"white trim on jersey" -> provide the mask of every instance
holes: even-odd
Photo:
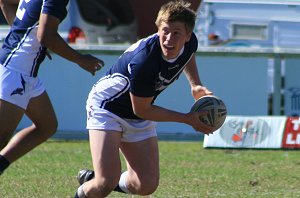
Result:
[[[100,106],[100,108],[104,108],[106,104],[120,97],[120,96],[128,91],[130,87],[130,82],[128,78],[122,74],[120,73],[115,73],[112,75],[108,75],[100,79],[94,86],[93,92],[98,95],[97,99],[97,100],[101,101]],[[100,92],[102,96],[99,96]]]
[[[29,27],[19,43],[18,44],[16,48],[14,48],[8,56],[3,65],[4,66],[6,66],[7,65],[9,61],[15,53],[16,51],[20,49],[21,46],[24,42],[31,31],[33,29],[34,29],[35,26],[31,26],[33,27]]]
[[[38,65],[37,63],[38,59],[38,58],[40,55],[42,51],[43,47],[41,46],[40,46],[36,57],[34,58],[33,62],[33,66],[31,71],[31,75],[33,75],[35,70]]]

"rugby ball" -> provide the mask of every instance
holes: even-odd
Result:
[[[196,102],[192,105],[191,112],[207,111],[207,114],[200,116],[199,117],[200,121],[209,126],[213,127],[214,132],[215,131],[221,127],[225,121],[227,114],[227,110],[225,105],[223,101],[219,98],[215,96],[211,95],[207,95],[202,97],[195,101]]]

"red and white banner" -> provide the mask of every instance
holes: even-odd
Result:
[[[222,127],[211,135],[205,135],[203,147],[226,148],[278,148],[282,148],[283,144],[283,140],[284,134],[286,135],[285,148],[292,146],[298,145],[300,149],[300,125],[295,126],[296,121],[291,121],[291,127],[293,130],[290,129],[288,134],[284,133],[287,117],[285,116],[228,116]],[[299,118],[298,120],[300,124]]]
[[[283,136],[282,143],[282,148],[300,148],[300,118],[298,117],[289,117],[287,120],[286,125]]]

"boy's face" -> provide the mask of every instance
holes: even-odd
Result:
[[[183,22],[162,22],[159,28],[158,27],[158,32],[160,43],[161,49],[163,54],[166,59],[172,59],[177,57],[186,42],[189,41],[190,37],[191,37],[191,33],[188,33]]]

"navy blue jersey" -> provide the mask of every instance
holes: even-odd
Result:
[[[159,42],[159,38],[157,34],[154,34],[137,42],[130,47],[120,56],[115,65],[112,66],[104,78],[100,79],[98,83],[102,83],[101,86],[101,107],[123,118],[134,119],[140,119],[134,115],[131,103],[129,92],[136,96],[143,97],[154,97],[154,100],[165,88],[178,79],[188,61],[190,60],[192,56],[197,50],[198,44],[195,34],[192,34],[191,39],[186,43],[181,51],[181,55],[171,62],[167,61],[163,58]],[[109,88],[113,86],[116,88]],[[106,85],[107,89],[104,88]]]
[[[66,17],[67,12],[66,7],[69,0],[20,0],[16,14],[15,18],[10,31],[5,40],[1,50],[0,51],[0,64],[12,70],[17,71],[28,76],[36,77],[38,72],[39,67],[41,63],[44,59],[46,54],[46,48],[40,44],[37,38],[37,34],[38,24],[41,13],[48,14],[53,16],[57,18],[61,21]]]

